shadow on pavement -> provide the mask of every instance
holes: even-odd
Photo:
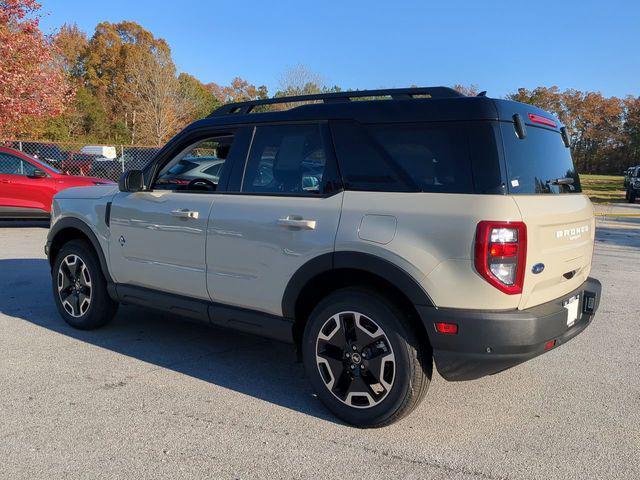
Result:
[[[0,228],[48,228],[50,223],[49,220],[10,220],[2,219],[0,222]]]
[[[314,396],[301,364],[297,363],[294,346],[189,322],[175,316],[135,307],[121,307],[116,317],[109,325],[95,331],[79,331],[68,326],[58,314],[52,296],[48,261],[44,259],[0,259],[0,313],[21,319],[48,330],[161,367],[165,368],[294,410],[336,423],[336,418],[329,414]]]
[[[622,203],[617,203],[610,209],[613,211],[618,211],[622,213],[640,213],[640,202],[636,201],[636,203],[630,203],[626,202]]]
[[[640,216],[634,217],[628,216],[630,217],[618,216],[605,216],[605,221],[609,222],[622,223],[620,224],[635,226],[640,227]]]
[[[628,227],[624,225],[629,222],[624,222],[616,221],[616,223],[600,224],[596,226],[596,243],[610,245],[620,246],[624,247],[640,249],[640,228]],[[615,225],[617,224],[624,224],[622,225]]]

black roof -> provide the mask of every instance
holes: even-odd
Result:
[[[554,120],[560,129],[561,124],[553,115],[534,106],[512,101],[481,96],[469,97],[447,87],[422,87],[418,88],[378,90],[370,90],[275,98],[227,104],[214,111],[209,117],[196,122],[191,126],[252,124],[266,122],[289,122],[331,119],[349,119],[364,123],[396,122],[494,120],[513,121],[513,115],[517,113],[529,124],[528,113],[541,115]],[[257,107],[274,104],[284,104],[290,108],[283,110],[259,112]],[[299,102],[314,102],[304,104]]]

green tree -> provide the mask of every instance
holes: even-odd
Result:
[[[206,117],[222,104],[205,85],[196,78],[186,73],[182,73],[178,76],[178,80],[182,94],[184,97],[189,110],[188,114],[191,120],[194,120]]]
[[[85,66],[84,57],[86,56],[89,44],[87,34],[79,29],[76,24],[64,24],[53,38],[53,43],[56,48],[56,56],[61,66],[69,78],[82,81],[85,72]]]
[[[640,97],[629,96],[623,100],[624,108],[624,125],[622,131],[622,135],[624,146],[622,150],[621,167],[619,170],[621,171],[631,166],[640,164]]]
[[[258,87],[239,77],[235,77],[229,86],[221,86],[215,83],[209,83],[206,86],[217,99],[222,104],[268,98],[268,92],[267,87],[263,85]]]
[[[162,49],[157,49],[149,52],[145,52],[131,60],[127,67],[128,87],[135,101],[135,112],[138,116],[133,139],[156,145],[160,145],[191,121],[193,120],[193,107],[192,98],[188,97],[176,75],[176,70],[169,51]]]
[[[162,39],[155,38],[153,34],[134,22],[124,21],[117,23],[103,22],[97,25],[95,32],[90,40],[84,60],[84,80],[86,85],[102,104],[107,113],[110,127],[110,136],[113,141],[134,141],[140,116],[137,111],[139,99],[131,87],[131,65],[142,63],[145,57],[159,55],[170,59],[170,50],[168,44]]]
[[[325,88],[323,79],[320,75],[308,69],[305,65],[300,64],[289,68],[281,75],[279,83],[279,89],[275,95],[276,97],[285,96],[291,96],[315,94],[323,93]]]

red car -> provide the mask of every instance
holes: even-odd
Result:
[[[72,175],[84,175],[90,171],[95,160],[98,156],[96,155],[86,154],[79,152],[67,152],[66,157],[61,162],[60,167],[63,172]]]
[[[110,180],[99,178],[66,175],[54,168],[22,152],[10,148],[0,147],[0,218],[49,218],[53,195],[60,191],[72,187],[114,184]]]

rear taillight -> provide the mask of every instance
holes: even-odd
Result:
[[[521,294],[523,285],[526,257],[527,240],[526,235],[526,225],[522,222],[503,222],[483,221],[477,224],[475,250],[475,267],[479,274],[495,287],[507,294]]]

